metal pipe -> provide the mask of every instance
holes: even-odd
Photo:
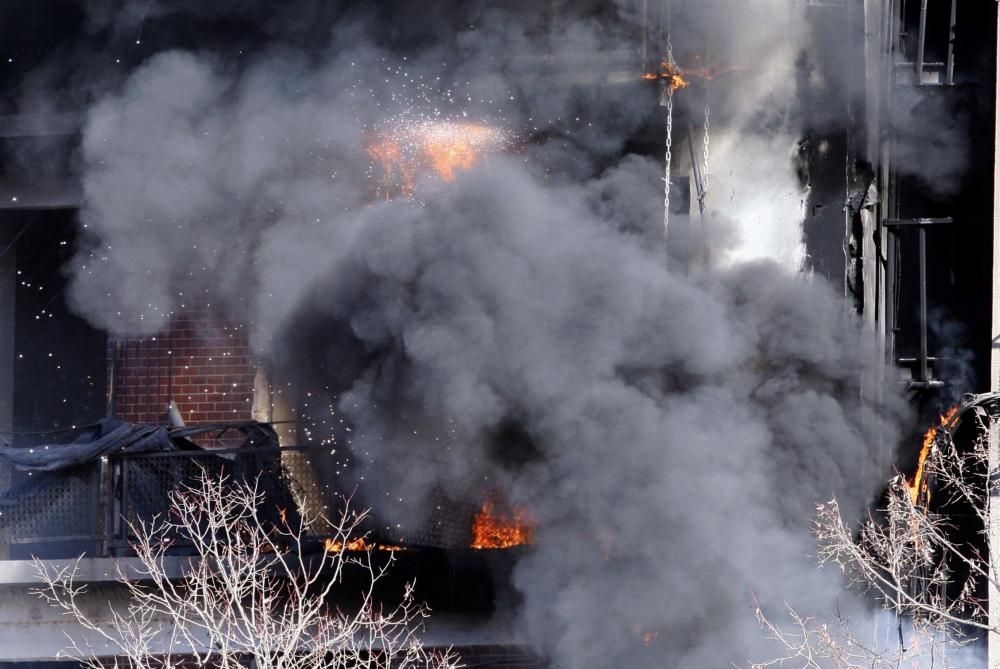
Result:
[[[943,388],[947,385],[944,381],[938,380],[930,380],[926,381],[908,381],[906,384],[907,389],[914,390],[930,390]]]
[[[106,557],[110,556],[110,489],[109,463],[108,456],[100,456],[97,475],[97,502],[96,506],[97,514],[95,531],[101,538],[98,545],[98,557]]]
[[[921,0],[921,4],[919,26],[916,65],[916,85],[922,85],[922,78],[924,66],[926,27],[928,0]]]
[[[115,394],[116,408],[117,411],[117,396],[124,396],[126,403],[121,418],[128,419],[128,411],[127,404],[129,392],[131,391],[128,380],[128,376],[130,371],[128,338],[121,340],[122,350],[120,380],[120,388],[116,388]],[[130,420],[136,420],[133,416]]]
[[[648,0],[642,0],[641,43],[641,54],[643,73],[650,71],[648,60],[648,35],[649,29],[648,12]]]
[[[884,225],[886,219],[893,215],[892,148],[892,136],[890,132],[879,132],[879,190],[878,219],[879,241],[884,249],[886,260],[886,267],[882,277],[885,307],[883,321],[887,358],[891,361],[895,356],[895,351],[893,295],[896,289],[894,233]],[[895,26],[896,0],[887,0],[883,5],[881,20],[882,50],[880,62],[881,68],[880,76],[881,98],[879,102],[881,118],[891,118],[896,55],[898,48],[899,36]]]
[[[895,355],[895,339],[896,315],[894,307],[896,302],[896,293],[898,289],[896,278],[896,256],[895,233],[888,228],[883,228],[886,257],[885,288],[886,292],[885,329],[885,335],[887,339],[887,348],[889,359],[894,361]]]
[[[882,18],[884,31],[884,46],[888,55],[890,56],[890,64],[894,64],[895,60],[892,55],[897,52],[902,36],[903,23],[901,19],[896,25],[896,5],[895,0],[887,0],[884,9],[885,13]]]
[[[689,122],[688,125],[688,140],[692,171],[695,181],[697,198],[698,198],[699,208],[702,218],[704,215],[704,191],[702,179],[701,169],[694,151],[693,125]]]
[[[162,337],[156,337],[156,383],[157,411],[166,410],[162,395],[161,382],[162,358]]]
[[[152,423],[151,414],[151,410],[152,394],[150,389],[151,373],[150,374],[152,348],[150,344],[149,340],[141,340],[141,346],[146,349],[145,372],[145,376],[143,385],[143,389],[145,394],[145,399],[144,422],[148,423]]]
[[[952,217],[942,217],[934,218],[921,217],[917,218],[890,218],[885,221],[885,226],[890,227],[911,226],[924,227],[930,225],[945,225],[954,223],[955,219]]]
[[[951,5],[950,22],[946,66],[946,85],[954,85],[954,51],[956,35],[957,11],[957,0],[952,0]]]
[[[108,380],[108,385],[106,395],[106,417],[114,417],[115,413],[115,401],[116,379],[118,364],[118,359],[121,354],[122,344],[121,339],[115,339],[113,346],[113,352],[109,363]]]
[[[131,509],[128,503],[131,498],[129,486],[129,462],[128,458],[118,458],[117,461],[120,468],[120,488],[118,492],[117,506],[115,516],[118,522],[118,531],[117,538],[127,545],[129,537],[128,535],[129,521],[133,521],[136,519],[130,516]]]
[[[705,214],[705,198],[706,194],[702,171],[694,150],[694,143],[693,126],[689,121],[688,128],[688,135],[690,155],[692,167],[692,171],[695,181],[701,227],[701,248],[702,256],[701,261],[703,266],[707,267],[709,263],[709,255],[707,239],[707,230]],[[689,223],[689,257],[691,246],[691,227]]]
[[[168,402],[173,401],[173,367],[172,344],[172,331],[167,334],[168,339],[167,342],[168,349],[167,354],[168,376],[167,385],[167,398]]]
[[[930,380],[928,365],[928,349],[927,282],[926,243],[926,230],[923,226],[918,229],[919,249],[919,296],[920,318],[920,357],[919,381],[926,382]]]

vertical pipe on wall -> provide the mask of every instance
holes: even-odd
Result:
[[[145,423],[152,423],[153,420],[151,416],[152,394],[150,387],[151,377],[151,359],[152,347],[149,340],[142,340],[141,343],[146,352],[145,371],[143,382],[143,389],[145,396],[145,406],[143,419]]]
[[[882,232],[885,236],[885,327],[886,351],[891,365],[896,363],[896,291],[900,288],[896,285],[896,232],[883,225]]]
[[[928,319],[927,296],[927,270],[926,227],[921,224],[918,228],[919,250],[919,300],[920,336],[919,381],[925,382],[930,379],[928,364]]]
[[[925,49],[926,29],[928,0],[921,0],[919,26],[917,52],[915,64],[916,76],[916,85],[922,85],[923,79]]]
[[[648,59],[648,33],[649,29],[648,14],[648,0],[641,0],[642,11],[641,28],[641,54],[642,70],[644,73],[650,71]]]
[[[957,0],[952,0],[949,27],[946,68],[946,79],[945,83],[950,86],[954,84],[954,51],[956,35],[957,9]]]
[[[115,417],[116,408],[115,406],[117,377],[118,369],[118,360],[121,354],[122,348],[122,341],[116,338],[113,343],[113,348],[111,358],[108,362],[109,366],[108,375],[108,381],[106,397],[106,417]]]

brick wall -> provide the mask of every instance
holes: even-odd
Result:
[[[249,346],[245,327],[231,322],[221,322],[207,312],[187,311],[176,317],[169,331],[155,337],[110,339],[108,348],[109,370],[113,370],[114,414],[123,421],[162,424],[167,403],[174,399],[186,424],[251,419],[256,368]]]

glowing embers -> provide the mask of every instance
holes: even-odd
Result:
[[[530,544],[533,538],[534,527],[525,510],[520,508],[501,509],[493,497],[487,497],[482,507],[474,516],[472,528],[473,537],[470,547],[474,549],[503,549]]]
[[[646,80],[653,80],[662,79],[668,82],[668,86],[672,92],[688,87],[689,83],[684,77],[682,69],[677,65],[662,61],[659,72],[646,72],[641,77]]]
[[[660,635],[660,630],[653,628],[646,628],[639,624],[634,624],[632,628],[633,633],[642,643],[645,647],[651,647],[656,642]]]
[[[444,120],[413,119],[405,117],[398,117],[381,125],[371,133],[366,150],[378,168],[379,196],[388,199],[396,195],[412,196],[417,178],[426,174],[433,174],[446,182],[454,180],[459,171],[472,168],[487,154],[502,150],[509,142],[508,134],[497,128],[482,124]]]
[[[342,541],[331,538],[327,538],[324,542],[324,550],[329,553],[354,552],[365,552],[375,550],[392,552],[404,550],[401,546],[385,544],[369,544],[363,536],[358,538],[347,540],[346,544]]]
[[[947,425],[959,408],[955,405],[939,416],[939,425],[930,427],[924,436],[921,450],[918,457],[917,467],[913,475],[907,478],[907,487],[912,502],[916,505],[923,492],[925,503],[929,502],[930,496],[925,475],[925,466],[927,458],[938,434],[939,428]]]
[[[692,78],[698,78],[709,80],[713,78],[715,74],[713,68],[703,63],[700,57],[696,57],[696,63],[694,67],[684,68],[675,63],[664,61],[660,63],[659,72],[647,72],[642,75],[643,80],[665,80],[672,93],[688,87]]]

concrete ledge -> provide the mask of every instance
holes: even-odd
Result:
[[[117,582],[119,572],[141,579],[141,563],[135,558],[81,558],[78,563],[78,573],[75,581],[82,583]],[[1,560],[0,565],[0,586],[9,585],[24,585],[33,586],[38,584],[35,563],[30,560]],[[180,578],[188,571],[191,558],[184,556],[168,556],[164,561],[163,567],[168,578]],[[38,562],[51,570],[73,566],[78,561],[71,560],[41,560]]]

